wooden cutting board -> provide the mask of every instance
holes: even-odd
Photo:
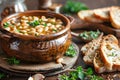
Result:
[[[6,55],[2,54],[0,56],[0,70],[11,75],[21,76],[25,77],[26,76],[32,75],[37,73],[41,73],[45,75],[45,76],[49,76],[57,74],[63,72],[67,69],[71,68],[75,63],[77,59],[79,54],[79,50],[78,46],[74,43],[72,43],[77,53],[78,54],[74,57],[71,57],[63,56],[63,60],[65,60],[63,62],[58,64],[59,63],[53,62],[51,62],[43,64],[40,64],[36,63],[38,64],[32,63],[21,63],[18,65],[12,65],[8,64],[8,62],[6,60]]]

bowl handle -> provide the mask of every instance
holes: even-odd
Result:
[[[75,19],[71,16],[68,15],[64,15],[69,19],[71,25],[73,23]]]

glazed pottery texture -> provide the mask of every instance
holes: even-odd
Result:
[[[70,22],[67,17],[63,16],[65,15],[50,12],[37,10],[33,10],[35,11],[30,11],[19,13],[13,14],[3,19],[1,23],[0,32],[1,30],[0,37],[1,47],[4,52],[10,57],[15,57],[21,60],[29,62],[36,62],[43,63],[53,61],[63,56],[66,51],[71,43],[70,25]],[[3,24],[9,20],[13,19],[17,19],[22,16],[39,16],[54,17],[62,20],[65,26],[65,28],[61,31],[57,33],[54,34],[44,35],[37,36],[23,35],[12,33],[8,31],[3,28]]]

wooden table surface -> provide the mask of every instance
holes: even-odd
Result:
[[[98,8],[110,6],[116,6],[114,5],[120,6],[120,0],[76,0],[79,1],[83,2],[91,9]],[[37,10],[39,8],[39,4],[38,0],[26,0],[25,2],[28,8],[28,10]],[[27,78],[17,77],[12,76],[10,77],[9,77],[1,80],[27,80],[28,76],[25,77]],[[53,0],[53,3],[59,3],[64,4],[66,0]],[[81,65],[82,65],[82,62],[80,62],[81,60],[81,58],[79,58],[76,63],[74,67]],[[56,76],[50,76],[52,77],[48,77],[44,80],[56,80]],[[79,45],[81,44],[77,43],[79,47],[81,46]]]

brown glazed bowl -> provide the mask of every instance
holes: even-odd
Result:
[[[21,60],[31,62],[37,62],[42,63],[46,62],[53,61],[63,56],[66,51],[71,43],[70,25],[70,22],[68,18],[61,14],[54,13],[46,11],[34,10],[30,11],[24,12],[13,14],[3,19],[1,23],[0,32],[1,30],[0,37],[1,47],[4,52],[11,57],[15,57]],[[53,17],[58,18],[62,20],[65,26],[65,28],[61,31],[57,33],[54,34],[44,35],[37,36],[23,35],[12,33],[8,31],[3,28],[3,24],[9,20],[14,19],[16,19],[24,15],[27,16],[40,16]]]

